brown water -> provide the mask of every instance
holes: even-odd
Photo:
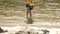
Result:
[[[0,26],[14,26],[18,24],[24,26],[24,25],[28,25],[26,22],[26,8],[24,3],[21,2],[23,1],[20,2],[16,0],[14,1],[15,0],[11,1],[7,0],[9,1],[5,0],[7,1],[1,0],[0,3]],[[35,7],[32,11],[32,13],[33,17],[32,15],[33,23],[32,25],[35,24],[33,25],[37,24],[36,27],[39,23],[40,26],[42,23],[42,26],[44,22],[44,25],[47,25],[49,24],[55,26],[60,26],[60,7],[59,9],[60,3],[54,1],[54,2],[50,4],[51,3],[47,1],[46,3],[44,0],[44,4],[42,1],[41,3],[37,1],[35,1],[36,6]],[[39,5],[39,3],[40,3],[40,4]],[[49,5],[48,6],[48,4],[49,4]],[[51,6],[50,7],[50,5],[51,5]],[[46,23],[47,23],[47,24],[46,24]]]

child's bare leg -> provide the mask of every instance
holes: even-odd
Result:
[[[31,10],[29,10],[30,18],[32,18]]]
[[[27,17],[28,19],[28,14],[29,10],[27,7]]]
[[[30,11],[28,7],[27,9],[27,17],[28,19],[28,15],[29,13],[29,17],[32,18],[31,9]]]

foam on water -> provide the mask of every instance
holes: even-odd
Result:
[[[46,29],[46,30],[50,31],[49,34],[56,34],[60,32],[60,28],[43,28],[45,27],[41,28],[29,26],[25,26],[25,27],[17,25],[18,26],[10,27],[1,27],[2,29],[10,31],[17,31],[15,32],[22,30],[26,30],[24,29],[30,30],[31,29],[37,31]],[[27,27],[27,28],[26,29],[26,27]]]

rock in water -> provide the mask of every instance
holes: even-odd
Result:
[[[3,30],[0,26],[0,33],[3,33],[9,31],[7,30]]]

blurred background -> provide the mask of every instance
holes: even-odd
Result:
[[[35,8],[32,10],[32,15],[34,16],[32,18],[34,21],[33,24],[40,24],[40,25],[44,23],[45,24],[45,22],[48,23],[47,25],[51,24],[51,25],[55,25],[56,26],[56,25],[60,25],[60,0],[33,0],[34,4],[35,4]],[[25,7],[25,3],[24,0],[0,0],[0,24],[1,26],[10,25],[10,26],[15,24],[21,24],[22,26],[23,24],[27,24],[25,22],[26,21],[26,7]],[[12,24],[10,25],[10,24]]]

